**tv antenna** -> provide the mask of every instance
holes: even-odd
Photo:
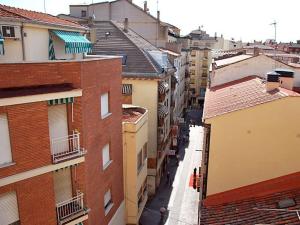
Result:
[[[276,69],[276,61],[277,63],[276,54],[277,40],[277,23],[275,19],[274,22],[269,25],[274,26],[274,53],[275,67]]]
[[[44,13],[46,13],[46,0],[44,0]]]

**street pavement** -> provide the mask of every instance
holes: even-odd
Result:
[[[191,126],[189,134],[189,142],[185,145],[182,143],[179,150],[180,160],[178,166],[175,157],[171,158],[170,159],[167,169],[170,173],[170,185],[169,185],[165,174],[154,198],[148,201],[142,214],[140,221],[140,225],[197,225],[198,217],[198,213],[199,193],[191,185],[191,177],[195,168],[197,168],[197,172],[198,174],[198,169],[201,164],[203,129],[201,126]],[[201,113],[197,110],[193,110],[187,114],[190,119],[195,120],[197,124],[200,124]],[[167,211],[161,220],[160,207],[165,207]]]

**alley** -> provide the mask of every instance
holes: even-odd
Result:
[[[168,167],[168,171],[170,172],[172,184],[169,186],[167,183],[166,175],[163,179],[155,197],[149,201],[144,210],[140,221],[142,225],[154,225],[158,224],[175,225],[196,225],[198,216],[198,206],[199,194],[192,186],[191,178],[194,168],[199,168],[201,160],[203,128],[199,125],[194,127],[190,127],[190,137],[189,142],[186,146],[182,146],[179,151],[180,161],[178,165],[177,164],[175,158],[171,158]],[[162,206],[168,209],[163,222],[160,221],[160,209]]]

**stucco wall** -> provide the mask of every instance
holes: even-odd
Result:
[[[86,10],[86,12],[88,7],[86,6],[70,6],[70,15],[76,17],[81,17],[81,12],[82,10]]]
[[[211,123],[211,133],[208,174],[208,181],[207,194],[210,195],[233,189],[297,172],[300,170],[300,165],[299,161],[300,155],[299,147],[300,143],[300,133],[299,129],[300,125],[300,99],[295,97],[290,97],[243,110],[234,112],[210,119],[204,122]]]
[[[21,40],[7,39],[5,39],[4,44],[5,53],[4,55],[0,55],[0,62],[18,61],[22,61],[22,47]]]
[[[295,86],[300,86],[300,70],[284,64],[280,62],[276,62],[272,59],[264,55],[261,55],[257,57],[250,58],[246,60],[215,70],[211,78],[211,86],[214,86],[226,83],[235,80],[248,76],[253,75],[257,75],[261,77],[265,78],[266,73],[270,72],[276,68],[286,68],[295,71]]]
[[[146,108],[148,111],[148,122],[149,126],[148,135],[148,157],[152,158],[156,158],[157,150],[157,106],[158,92],[157,81],[153,80],[130,80],[124,79],[123,78],[122,83],[127,84],[133,84],[132,103],[133,105],[137,105]]]
[[[95,20],[100,21],[106,21],[110,20],[109,15],[109,3],[103,3],[101,4],[97,4],[89,6],[88,13],[88,14],[91,18],[92,17],[94,13],[95,19]]]

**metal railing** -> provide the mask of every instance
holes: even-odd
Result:
[[[68,159],[84,155],[85,154],[85,150],[84,149],[80,147],[80,134],[78,133],[74,133],[74,134],[66,136],[66,137],[53,138],[51,141],[51,147],[52,159],[54,163],[59,163],[57,162],[68,160]]]
[[[83,197],[83,193],[81,193],[76,196],[70,199],[57,204],[56,206],[57,216],[58,222],[60,222],[67,218],[77,214],[78,213],[82,211],[84,211]]]

